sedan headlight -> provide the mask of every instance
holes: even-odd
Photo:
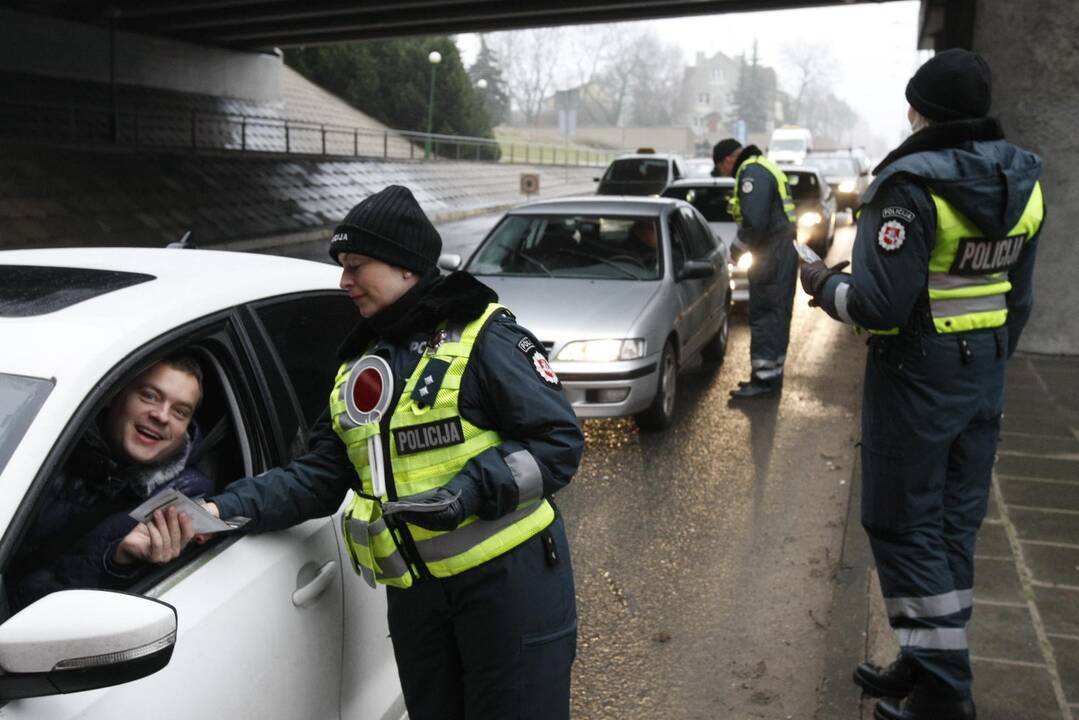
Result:
[[[747,251],[742,254],[737,261],[736,266],[737,269],[743,271],[747,271],[753,266],[753,258],[752,253]]]
[[[842,193],[851,193],[855,191],[856,185],[855,180],[842,180],[838,185],[838,191]]]
[[[640,338],[621,340],[613,339],[578,341],[566,344],[559,352],[556,359],[560,361],[589,362],[611,362],[621,360],[631,360],[643,357],[645,353],[645,340]]]
[[[811,227],[821,223],[823,219],[820,213],[810,211],[802,214],[798,219],[798,225],[802,227]]]

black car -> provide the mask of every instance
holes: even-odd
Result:
[[[601,178],[595,178],[599,183],[596,195],[659,196],[671,183],[687,175],[682,160],[677,155],[639,150],[637,153],[621,156],[612,161]]]

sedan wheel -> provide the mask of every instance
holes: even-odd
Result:
[[[729,337],[729,327],[730,303],[728,302],[727,307],[724,311],[718,330],[711,340],[705,345],[702,351],[703,356],[706,360],[721,363],[724,359]]]
[[[664,348],[659,365],[659,376],[656,394],[649,408],[635,416],[635,422],[642,431],[661,431],[667,429],[670,425],[674,415],[678,366],[677,360],[672,342],[668,341]]]

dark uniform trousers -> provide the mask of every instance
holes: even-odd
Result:
[[[791,243],[792,238],[785,235],[770,238],[769,244],[765,252],[754,249],[754,264],[747,273],[749,282],[748,318],[751,336],[751,363],[753,374],[765,381],[781,381],[789,338],[798,269],[798,256]]]
[[[388,615],[390,631],[410,720],[569,720],[570,671],[575,657],[577,623],[572,568],[562,519],[558,516],[548,528],[510,551],[464,573],[447,578],[421,580],[408,589],[388,587]],[[555,559],[546,544],[553,542]]]
[[[861,457],[863,465],[862,522],[869,536],[889,617],[904,653],[959,697],[969,697],[972,679],[965,627],[972,616],[975,538],[986,512],[1002,410],[1007,330],[1003,327],[959,334],[876,336],[871,338],[865,378]]]

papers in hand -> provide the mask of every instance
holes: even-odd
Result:
[[[820,256],[807,245],[801,244],[796,240],[792,242],[801,260],[806,263],[812,263],[821,260]]]
[[[222,520],[214,516],[201,505],[174,488],[167,488],[152,496],[130,512],[129,516],[139,522],[148,522],[156,511],[174,507],[192,519],[194,533],[213,533],[230,531],[241,527],[248,522],[249,518],[239,517]]]

